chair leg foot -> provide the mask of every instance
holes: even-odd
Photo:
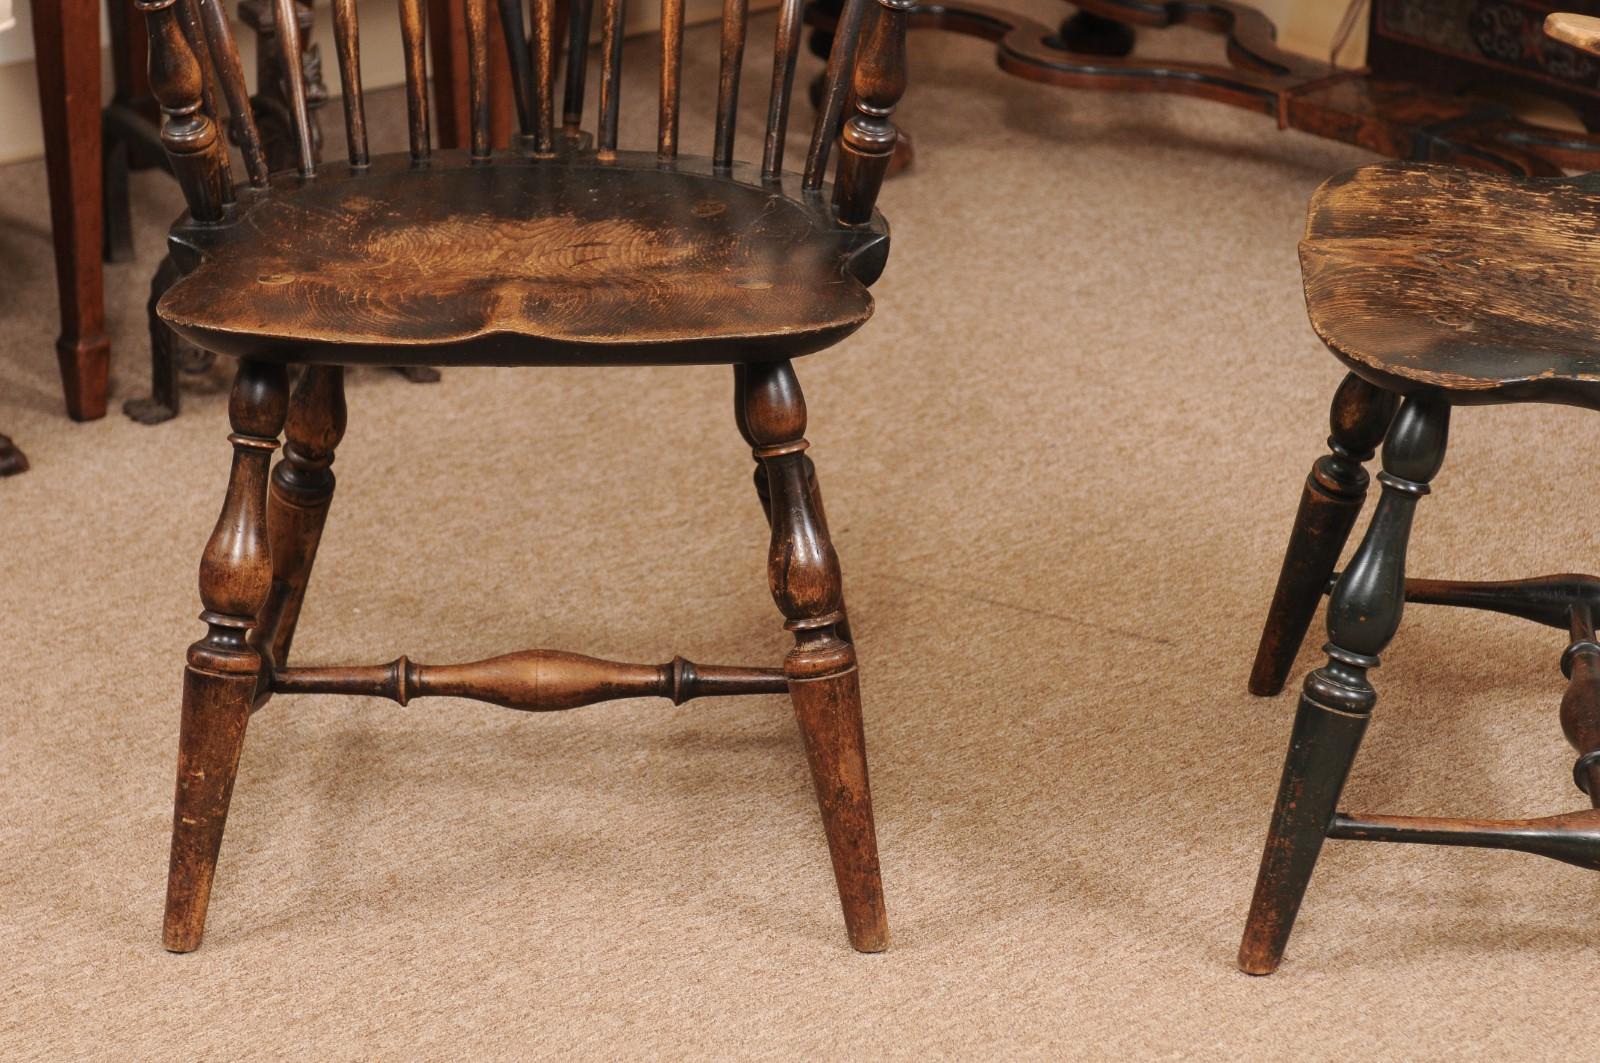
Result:
[[[848,671],[819,679],[790,679],[790,689],[820,808],[850,942],[857,951],[872,953],[888,948],[889,934],[877,851],[866,759],[858,679],[853,659]]]
[[[254,675],[220,675],[191,668],[185,670],[175,810],[163,935],[164,948],[174,952],[193,952],[201,943],[210,894],[255,687]]]

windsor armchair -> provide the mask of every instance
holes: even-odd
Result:
[[[1307,481],[1249,683],[1257,696],[1281,691],[1321,595],[1328,592],[1326,664],[1306,676],[1239,958],[1245,972],[1267,975],[1278,966],[1325,838],[1487,847],[1529,852],[1600,871],[1600,577],[1569,574],[1502,583],[1406,578],[1406,556],[1415,510],[1443,462],[1453,407],[1541,401],[1600,409],[1600,318],[1592,294],[1600,279],[1600,178],[1520,179],[1393,162],[1359,169],[1329,180],[1313,197],[1300,253],[1309,315],[1319,336],[1350,371],[1332,401],[1330,454],[1316,461]],[[1564,629],[1571,635],[1560,664],[1569,681],[1560,709],[1562,730],[1579,754],[1572,776],[1595,808],[1538,819],[1493,820],[1345,814],[1336,807],[1377,698],[1368,674],[1398,629],[1406,602],[1485,609]],[[1364,537],[1342,574],[1333,571],[1367,494],[1365,463],[1382,445],[1382,494]],[[1572,46],[1600,56],[1600,19],[1551,14],[1546,32]]]
[[[734,161],[734,130],[747,16],[743,0],[725,6],[713,152],[707,159],[679,154],[682,0],[664,0],[658,137],[652,151],[618,150],[623,0],[603,0],[596,135],[581,130],[592,3],[573,4],[561,120],[556,124],[554,0],[533,0],[531,39],[518,0],[499,3],[520,118],[517,150],[490,150],[487,0],[466,0],[472,109],[468,151],[431,149],[422,0],[400,0],[410,150],[389,156],[368,153],[355,0],[333,4],[349,159],[319,168],[312,156],[299,66],[286,68],[299,153],[296,172],[268,174],[219,0],[133,0],[149,19],[152,84],[166,114],[161,136],[189,203],[170,240],[185,273],[160,300],[161,318],[193,344],[241,359],[229,404],[234,458],[222,512],[199,565],[205,634],[187,652],[164,944],[176,952],[198,947],[240,751],[250,716],[278,692],[464,697],[529,711],[559,710],[617,698],[789,693],[812,772],[849,938],[857,950],[881,951],[888,943],[865,756],[854,645],[805,430],[807,413],[792,360],[839,342],[866,321],[887,251],[888,228],[873,206],[897,135],[889,117],[903,89],[906,0],[851,0],[828,67],[828,92],[800,175],[782,168],[800,25],[799,0],[786,0],[778,20],[768,120],[759,166]],[[343,366],[365,362],[516,366],[723,363],[733,365],[736,425],[754,452],[757,492],[770,520],[769,587],[795,643],[780,667],[624,664],[536,649],[461,665],[289,666],[290,647],[335,484],[330,465],[345,428]],[[223,103],[240,129],[246,180],[235,189],[216,126]],[[830,193],[824,177],[847,99],[851,101]],[[290,397],[285,372],[292,362],[307,366]],[[280,432],[287,434],[283,459],[267,474]]]

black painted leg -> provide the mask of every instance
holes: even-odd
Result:
[[[130,148],[126,140],[117,134],[108,122],[102,136],[103,145],[102,166],[103,256],[107,262],[124,262],[133,259],[131,205],[129,188]]]
[[[1307,478],[1291,536],[1250,677],[1248,690],[1259,696],[1275,695],[1281,690],[1366,497],[1369,478],[1362,464],[1370,459],[1390,426],[1398,400],[1396,396],[1350,373],[1335,393],[1330,413],[1330,454],[1318,459]]]
[[[180,408],[178,379],[180,364],[184,356],[184,344],[157,316],[156,307],[162,295],[181,275],[171,255],[164,258],[151,282],[151,293],[146,307],[151,345],[152,392],[150,398],[136,398],[125,401],[123,408],[125,415],[139,423],[150,425],[163,422],[176,416]]]
[[[1278,967],[1377,695],[1367,676],[1398,628],[1404,604],[1405,556],[1415,507],[1443,462],[1451,407],[1435,396],[1409,398],[1396,417],[1384,447],[1381,499],[1361,545],[1334,590],[1328,609],[1328,663],[1306,677],[1238,962],[1246,973],[1267,975]]]

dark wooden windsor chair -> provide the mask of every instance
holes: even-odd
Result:
[[[734,125],[746,31],[745,0],[726,0],[713,154],[706,159],[678,154],[683,0],[664,0],[659,134],[653,151],[618,150],[623,0],[603,0],[597,137],[580,132],[592,3],[574,3],[562,120],[555,123],[555,0],[533,0],[530,41],[520,0],[499,2],[520,114],[520,148],[489,150],[488,0],[465,0],[470,52],[471,150],[430,150],[422,0],[401,0],[410,151],[369,156],[363,106],[355,0],[335,0],[334,19],[350,158],[319,168],[313,161],[299,64],[286,65],[299,154],[298,172],[268,174],[220,0],[133,0],[150,22],[152,84],[164,111],[162,138],[189,205],[170,237],[185,274],[160,300],[160,316],[190,343],[241,359],[229,404],[234,460],[222,512],[199,566],[206,634],[188,650],[164,945],[178,952],[198,947],[236,769],[249,717],[276,692],[465,697],[529,711],[561,710],[614,698],[789,693],[816,787],[850,940],[862,952],[886,948],[887,934],[865,758],[856,664],[840,576],[804,434],[807,413],[791,359],[833,346],[865,323],[887,251],[888,228],[873,206],[897,136],[889,117],[904,87],[906,0],[850,0],[829,65],[827,95],[800,175],[783,171],[785,133],[800,32],[800,0],[785,0],[779,19],[766,134],[760,166],[734,162]],[[531,365],[733,364],[736,422],[757,460],[756,485],[771,524],[769,586],[796,644],[779,668],[622,664],[540,649],[442,668],[401,659],[372,667],[290,668],[289,648],[335,484],[329,467],[345,427],[345,364]],[[247,181],[235,189],[217,126],[222,102],[240,131]],[[852,100],[831,193],[823,178],[847,99]],[[280,432],[287,432],[284,458],[267,474]],[[307,366],[290,397],[286,367]]]
[[[1566,574],[1521,581],[1483,582],[1407,579],[1406,554],[1415,509],[1442,465],[1453,406],[1546,401],[1600,410],[1600,312],[1592,295],[1600,279],[1600,174],[1576,179],[1523,179],[1396,162],[1362,168],[1331,179],[1314,196],[1300,252],[1309,314],[1318,335],[1351,370],[1332,401],[1330,454],[1316,462],[1308,478],[1250,680],[1253,694],[1280,692],[1323,592],[1329,593],[1327,664],[1306,676],[1239,958],[1245,972],[1267,975],[1278,966],[1325,838],[1487,847],[1529,852],[1600,871],[1600,577]],[[1345,814],[1336,806],[1377,698],[1368,674],[1398,629],[1406,601],[1486,609],[1565,629],[1571,638],[1560,664],[1570,680],[1559,711],[1563,731],[1579,754],[1573,778],[1595,808],[1538,819],[1490,820]],[[1382,495],[1363,540],[1341,575],[1334,568],[1364,501],[1368,480],[1363,465],[1382,444]],[[1552,14],[1545,27],[1552,37],[1600,57],[1600,19]]]

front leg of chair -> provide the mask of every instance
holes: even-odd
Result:
[[[307,367],[294,391],[286,424],[284,455],[273,470],[267,505],[274,581],[258,626],[259,645],[270,645],[272,662],[281,667],[286,664],[310,575],[335,488],[335,477],[330,467],[347,425],[343,366],[318,365]]]
[[[163,939],[167,950],[190,952],[201,943],[210,893],[247,723],[262,684],[263,662],[248,637],[271,587],[272,571],[267,523],[267,487],[269,463],[285,418],[287,386],[284,366],[241,362],[229,404],[234,454],[226,498],[200,564],[200,588],[207,634],[189,648],[184,680],[174,821]]]
[[[1317,460],[1306,480],[1290,540],[1249,679],[1250,693],[1268,697],[1281,691],[1365,499],[1369,480],[1363,463],[1369,460],[1389,429],[1398,401],[1395,395],[1349,373],[1337,391],[1330,412],[1329,454]]]
[[[1443,462],[1451,407],[1439,399],[1425,396],[1409,399],[1395,420],[1384,446],[1383,494],[1363,540],[1329,600],[1327,664],[1306,676],[1238,960],[1244,972],[1263,976],[1277,969],[1377,697],[1368,675],[1399,627],[1404,603],[1406,552],[1416,505]]]
[[[769,557],[769,588],[796,641],[784,665],[825,828],[848,934],[853,947],[862,952],[880,952],[888,946],[888,928],[880,874],[868,777],[855,650],[845,634],[840,566],[819,510],[805,452],[805,405],[792,367],[787,361],[747,367],[739,376],[740,425],[766,475],[772,536]]]

